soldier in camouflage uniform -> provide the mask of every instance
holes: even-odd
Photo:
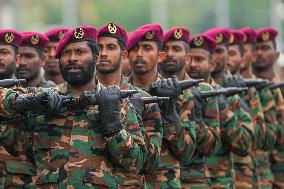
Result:
[[[33,151],[37,167],[37,173],[36,184],[38,188],[124,188],[121,184],[121,179],[120,175],[116,175],[117,171],[123,174],[137,174],[142,170],[147,154],[147,148],[136,116],[133,108],[124,100],[120,103],[119,87],[103,87],[95,78],[95,67],[99,52],[95,41],[97,32],[95,28],[90,26],[81,26],[67,32],[58,45],[55,57],[60,59],[60,67],[63,77],[66,82],[56,88],[46,89],[12,90],[2,89],[1,94],[2,100],[2,104],[5,104],[0,111],[2,116],[14,116],[15,114],[29,111],[44,112],[48,114],[38,115],[34,115],[28,114],[26,129],[33,130]],[[84,91],[93,91],[98,105],[94,105],[83,107],[79,104],[66,108],[62,108],[62,98],[61,94],[77,97]],[[20,94],[32,91],[40,92],[35,94]]]
[[[42,87],[46,88],[50,87],[54,87],[56,85],[51,81],[47,81],[42,77],[41,72],[41,68],[43,64],[44,64],[46,60],[46,56],[44,54],[45,47],[46,47],[49,41],[49,39],[43,34],[35,32],[26,32],[22,33],[23,40],[21,45],[19,48],[19,54],[21,55],[21,59],[17,64],[16,70],[16,74],[15,74],[18,79],[26,79],[26,83],[21,84],[24,87]]]
[[[15,128],[16,125],[22,125],[21,120],[8,120],[2,117],[1,118],[1,130],[0,134],[1,138],[0,154],[1,180],[0,184],[0,188],[32,188],[32,176],[36,174],[35,166],[33,163],[33,159],[32,154],[28,153],[31,148],[31,144],[29,138],[29,133],[21,131]],[[17,55],[18,47],[22,40],[21,34],[13,30],[0,30],[1,41],[0,50],[0,54],[2,65],[0,73],[0,79],[12,79],[14,75],[16,66],[16,61],[19,61],[20,57]]]
[[[174,188],[181,189],[180,174],[180,163],[190,159],[195,149],[195,130],[187,115],[191,109],[192,104],[187,90],[183,91],[181,95],[177,95],[182,91],[177,90],[176,94],[170,96],[170,102],[167,102],[172,106],[176,106],[177,116],[175,121],[171,119],[166,115],[170,108],[165,107],[164,104],[160,104],[160,108],[162,113],[163,127],[163,140],[159,165],[157,169],[154,173],[146,175],[147,188]],[[129,36],[127,47],[129,54],[129,59],[133,74],[129,79],[129,82],[140,88],[145,89],[150,88],[150,94],[153,94],[155,89],[151,83],[156,82],[155,86],[161,86],[165,83],[169,83],[176,82],[176,79],[168,79],[166,80],[161,78],[157,71],[157,64],[164,54],[161,50],[162,30],[160,25],[152,24],[141,26]],[[171,90],[175,90],[178,88],[171,88]]]
[[[228,106],[228,102],[233,102],[234,96],[227,99],[223,96],[219,96],[218,99],[220,124],[222,147],[215,156],[214,154],[208,158],[208,176],[211,181],[211,188],[233,188],[233,176],[231,170],[233,166],[232,158],[230,152],[235,152],[239,154],[250,153],[251,134],[250,130],[244,127],[241,123],[237,118],[237,114],[240,113],[240,105],[237,103],[230,103]],[[215,40],[208,36],[204,34],[195,36],[190,40],[194,41],[198,39],[198,38],[202,38],[203,43],[198,46],[194,45],[195,44],[191,45],[191,50],[190,52],[191,60],[187,67],[188,72],[191,77],[203,79],[207,82],[211,84],[215,89],[220,89],[220,86],[214,82],[211,78],[211,70],[213,70],[215,66],[215,62],[212,61],[212,54],[214,53],[214,49],[207,48],[216,45]],[[225,34],[230,33],[225,29],[217,29],[212,32],[219,32]],[[220,44],[229,39],[224,34],[224,39],[218,42]]]
[[[45,61],[43,66],[44,72],[43,78],[46,80],[49,80],[55,83],[56,85],[59,84],[63,83],[64,81],[61,74],[59,66],[59,62],[58,59],[55,59],[55,54],[56,48],[59,42],[59,41],[63,36],[69,29],[67,28],[61,27],[57,27],[46,32],[45,34],[48,38],[49,39],[49,43],[47,45],[44,53],[46,57],[46,61]]]
[[[225,86],[225,84],[228,84],[226,78],[228,77],[226,72],[227,66],[228,50],[228,46],[231,34],[230,30],[223,28],[213,28],[204,33],[204,34],[208,35],[214,39],[218,44],[216,49],[213,54],[212,60],[215,65],[215,67],[211,73],[211,77],[213,78],[215,82],[222,86]],[[238,148],[232,150],[232,154],[240,156],[247,156],[251,152],[254,141],[254,131],[252,122],[251,118],[248,113],[244,109],[240,97],[237,95],[235,95],[228,98],[227,97],[229,109],[237,115],[239,132],[242,133],[242,137],[243,149],[238,146],[234,146]],[[230,178],[235,179],[235,168],[229,166],[233,163],[233,159],[227,159],[227,164],[223,167],[221,163],[216,162],[213,157],[209,162],[209,172],[213,180],[215,180],[216,185],[212,187],[218,188],[220,184],[220,186],[224,188],[226,187],[226,183],[230,183]],[[232,136],[229,140],[239,140]],[[218,174],[222,174],[220,176],[224,176],[219,179],[218,178]],[[234,181],[232,188],[236,186]],[[232,173],[230,175],[229,173],[230,168]],[[219,170],[226,170],[223,173]],[[250,170],[250,175],[252,175],[251,172]]]
[[[263,113],[264,118],[264,122],[263,135],[257,134],[256,132],[256,137],[257,141],[255,147],[256,170],[257,172],[259,188],[266,188],[268,189],[272,187],[273,176],[271,170],[271,166],[269,158],[269,152],[274,148],[276,141],[276,134],[275,129],[278,124],[276,117],[276,105],[271,92],[267,89],[262,89],[258,91],[261,104],[261,108]],[[254,62],[254,57],[253,53],[255,53],[256,37],[256,33],[254,29],[247,27],[241,29],[246,35],[244,43],[244,54],[240,68],[240,72],[243,77],[247,79],[254,79],[256,78],[252,71],[252,62]],[[256,121],[260,126],[261,122],[260,116]],[[257,99],[255,98],[250,100],[253,101]]]
[[[119,85],[121,89],[125,90],[134,89],[139,91],[139,95],[146,97],[149,97],[150,95],[134,86],[129,84],[126,80],[121,74],[121,62],[129,57],[126,48],[127,36],[125,31],[122,27],[117,25],[113,23],[108,24],[103,26],[98,30],[98,44],[100,51],[100,62],[97,63],[96,67],[98,80],[105,86]],[[157,104],[151,103],[152,104],[147,104],[141,109],[137,107],[136,103],[133,103],[137,110],[136,112],[139,119],[141,118],[140,126],[142,127],[142,131],[148,151],[148,156],[146,160],[142,171],[139,175],[129,174],[123,181],[123,185],[130,187],[139,186],[142,188],[145,183],[145,178],[143,174],[149,173],[157,168],[159,161],[160,153],[162,142],[162,127],[160,127],[159,122],[155,121],[159,119],[160,113]]]
[[[201,104],[196,104],[196,99],[199,97],[194,97],[194,109],[189,109],[189,116],[190,120],[194,120],[195,122],[197,132],[196,134],[197,148],[192,158],[188,159],[184,162],[182,162],[181,173],[182,188],[193,187],[208,187],[210,182],[206,177],[205,173],[206,169],[206,158],[219,150],[221,143],[220,138],[219,119],[219,115],[217,103],[217,99],[214,97],[209,98]],[[165,32],[163,39],[164,49],[166,53],[166,58],[160,63],[161,72],[162,76],[166,78],[172,77],[173,75],[177,76],[181,80],[186,80],[191,79],[185,71],[185,64],[189,59],[189,31],[183,27],[174,27]],[[202,82],[199,89],[201,91],[211,91],[214,89],[209,84]],[[199,110],[202,117],[196,117]],[[195,89],[192,92],[196,96]]]
[[[277,76],[273,69],[273,66],[277,59],[279,54],[276,49],[276,43],[275,39],[278,32],[274,28],[267,27],[257,30],[256,60],[253,64],[253,71],[256,76],[276,83],[280,81],[279,76]],[[283,101],[283,97],[279,88],[278,88],[271,91],[275,100],[277,109],[277,119],[280,125],[277,136],[277,140],[275,150],[272,151],[271,156],[272,173],[274,174],[273,188],[284,188],[284,175],[283,173],[284,169],[283,162],[284,164],[283,139],[283,112],[284,108]]]

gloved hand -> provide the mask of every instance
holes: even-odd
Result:
[[[244,79],[240,76],[226,76],[224,79],[224,87],[246,87]]]
[[[22,113],[28,111],[43,113],[54,114],[59,113],[64,111],[64,109],[62,106],[62,97],[57,92],[47,91],[45,92],[36,93],[28,94],[19,94],[16,98],[15,106],[18,113]]]
[[[121,112],[120,103],[121,105],[120,98],[121,100],[120,94],[120,90],[118,86],[114,86],[110,87],[101,87],[96,93],[95,98],[96,96],[96,101],[98,105],[99,115],[99,121],[101,124],[101,131],[103,135],[109,135],[115,133],[119,131],[123,128],[121,121],[120,110]]]
[[[176,99],[178,99],[181,93],[181,88],[178,83],[178,79],[174,76],[174,77],[166,79],[162,79],[156,82],[151,84],[149,88],[149,93],[153,96],[168,97]]]
[[[171,97],[169,101],[159,103],[159,107],[161,111],[162,121],[164,127],[173,126],[180,126],[180,116],[177,110],[176,103],[181,93],[181,89],[179,85],[178,84],[178,80],[176,77],[172,77],[172,78],[160,80],[150,85],[149,92],[152,96],[169,97]]]
[[[137,93],[133,95],[129,98],[130,101],[134,106],[136,113],[137,119],[138,117],[139,124],[143,124],[142,114],[143,114],[145,107],[142,99],[140,94]]]
[[[203,119],[202,112],[202,107],[204,103],[204,99],[202,98],[200,90],[196,87],[194,87],[190,89],[192,90],[191,91],[193,95],[194,105],[193,111],[195,111],[191,114],[193,115],[191,119],[191,121],[195,121],[198,125],[205,125],[205,123]]]

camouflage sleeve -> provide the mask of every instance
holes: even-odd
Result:
[[[281,150],[284,149],[284,115],[284,102],[282,94],[280,88],[279,88],[272,90],[273,97],[275,101],[277,109],[277,120],[279,124],[278,137],[276,143],[276,148]]]
[[[154,104],[149,104],[145,105],[145,108],[142,116],[143,124],[144,125],[141,125],[143,131],[143,135],[145,140],[146,146],[148,151],[147,156],[145,163],[143,167],[143,173],[150,173],[157,169],[157,168],[159,164],[159,160],[161,153],[163,130],[161,123],[161,119],[160,110],[157,104],[153,103]]]
[[[137,117],[136,117],[134,108],[125,101],[123,101],[121,110],[123,119],[122,122],[124,125],[124,129],[122,130],[114,136],[106,138],[108,150],[113,160],[123,167],[127,171],[136,174],[140,172],[144,164],[146,158],[147,150],[144,139],[142,135],[141,129],[138,123]]]
[[[202,126],[197,125],[197,134],[196,138],[197,142],[197,148],[203,153],[208,156],[217,153],[221,146],[220,133],[219,112],[217,98],[213,97],[209,97],[211,98],[206,99],[205,103],[202,108],[203,119],[206,125]],[[212,91],[213,87],[210,85],[206,83],[201,83],[200,86],[201,91]]]
[[[275,101],[272,94],[270,90],[266,89],[264,89],[259,91],[259,95],[264,114],[264,118],[266,129],[266,134],[263,143],[263,149],[266,150],[270,150],[274,148],[276,143],[278,130],[279,130],[279,125],[277,119],[277,109]]]
[[[248,93],[245,97],[245,99],[247,103],[249,108],[249,112],[253,122],[255,137],[255,146],[257,149],[261,149],[263,145],[263,142],[265,138],[266,134],[266,129],[264,120],[264,116],[260,100],[257,90],[254,88],[249,88]]]
[[[242,109],[239,96],[235,95],[228,98],[228,102],[230,110],[233,112],[236,117],[237,121],[237,127],[231,130],[226,131],[231,134],[229,140],[232,146],[233,150],[234,153],[240,155],[247,155],[252,149],[253,144],[254,140],[254,133],[253,126],[251,118],[247,112],[246,112]]]
[[[188,116],[189,112],[190,112],[193,105],[193,102],[190,97],[191,97],[189,90],[187,90],[183,92],[183,93],[180,97],[177,103],[178,112],[180,112],[181,125],[181,129],[178,133],[174,128],[168,127],[164,127],[164,134],[163,136],[167,143],[172,153],[179,161],[183,163],[189,160],[193,154],[195,150],[196,137],[195,128],[193,127],[192,126]]]

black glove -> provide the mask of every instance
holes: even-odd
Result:
[[[168,97],[176,99],[178,99],[181,93],[181,88],[178,83],[179,82],[177,78],[174,75],[174,77],[167,79],[162,79],[156,82],[151,84],[149,88],[149,93],[153,96]]]
[[[133,105],[135,109],[137,118],[138,118],[139,124],[142,125],[143,123],[142,115],[144,111],[145,107],[142,99],[140,94],[137,93],[133,95],[129,98],[130,101]]]
[[[191,91],[193,95],[194,104],[194,108],[193,111],[195,111],[191,114],[193,115],[191,119],[191,121],[195,121],[197,124],[201,125],[205,125],[204,121],[203,120],[202,111],[202,107],[204,103],[204,99],[202,98],[200,90],[196,87],[192,88],[191,87]]]
[[[36,93],[30,94],[19,94],[16,98],[15,107],[16,105],[16,110],[18,113],[22,113],[28,111],[43,113],[54,114],[59,113],[64,111],[64,108],[62,108],[62,97],[57,92],[47,91],[45,92]]]
[[[98,105],[99,115],[99,120],[101,124],[101,131],[103,135],[110,135],[120,131],[123,127],[122,122],[121,124],[120,107],[120,103],[121,105],[120,98],[120,90],[118,86],[114,86],[110,87],[103,87],[99,89],[96,93],[96,101]]]
[[[171,97],[169,101],[159,103],[159,107],[161,111],[162,120],[163,124],[164,127],[173,126],[180,126],[180,116],[178,113],[176,105],[176,101],[177,101],[181,93],[181,89],[179,85],[178,84],[178,80],[176,77],[172,77],[172,78],[160,80],[150,85],[149,92],[152,96],[169,97]]]

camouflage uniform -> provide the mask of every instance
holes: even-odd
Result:
[[[234,184],[236,188],[252,188],[253,186],[253,165],[254,165],[252,157],[250,154],[251,150],[252,151],[255,139],[254,133],[254,129],[252,120],[248,112],[245,111],[242,107],[241,103],[241,99],[239,97],[239,100],[233,98],[238,98],[235,96],[232,97],[228,98],[228,104],[229,102],[231,109],[235,111],[234,112],[238,119],[238,121],[242,123],[242,127],[246,129],[242,131],[246,131],[246,135],[245,133],[243,137],[244,137],[242,142],[244,142],[245,148],[248,151],[232,151],[232,155],[234,163],[234,169],[235,173]],[[223,85],[223,81],[221,81],[220,85],[222,86]],[[227,78],[227,75],[223,76]]]
[[[138,174],[141,170],[145,161],[147,153],[147,149],[134,111],[125,100],[121,105],[121,115],[124,128],[115,135],[108,137],[104,137],[100,131],[100,126],[97,120],[98,110],[98,106],[87,106],[84,110],[64,112],[58,115],[41,115],[35,116],[29,115],[27,119],[29,130],[33,130],[33,151],[37,168],[37,174],[36,183],[38,188],[123,188],[121,179],[115,173]],[[0,112],[1,116],[11,116],[15,115],[13,104],[16,94],[15,90],[2,89],[1,94],[2,105]],[[55,90],[61,93],[73,96],[67,84],[63,84],[54,89],[48,90]],[[101,85],[98,83],[97,88]]]
[[[251,130],[244,126],[242,121],[238,119],[237,115],[244,111],[241,109],[239,96],[235,95],[227,98],[228,106],[220,110],[219,106],[220,121],[221,139],[222,143],[222,147],[217,154],[209,157],[208,162],[208,169],[209,175],[211,179],[211,188],[233,188],[234,186],[233,179],[234,181],[234,176],[233,161],[231,153],[232,151],[240,155],[249,153],[251,149],[251,145],[252,140],[251,135]],[[211,84],[215,90],[220,89],[220,86],[218,85],[212,80]]]
[[[207,158],[219,151],[221,144],[220,137],[219,112],[218,107],[217,100],[214,96],[214,98],[208,98],[202,108],[203,118],[206,125],[196,125],[197,132],[196,137],[197,144],[196,145],[196,150],[192,158],[185,161],[182,165],[181,170],[181,174],[182,188],[208,188],[210,185],[210,180],[206,174],[207,164]],[[201,91],[213,91],[213,87],[206,83],[200,83],[200,87]],[[191,79],[186,73],[184,79],[184,80]],[[189,114],[190,119],[193,115]]]
[[[280,125],[279,134],[275,150],[272,151],[271,156],[271,160],[272,170],[274,178],[273,184],[273,188],[284,188],[284,149],[283,151],[284,146],[283,142],[284,138],[283,132],[284,122],[284,102],[282,94],[280,89],[278,88],[273,90],[272,89],[272,93],[277,107],[277,119]]]
[[[161,151],[161,155],[159,165],[156,171],[152,174],[147,174],[146,176],[147,188],[166,188],[174,188],[181,189],[180,172],[180,163],[184,162],[192,156],[195,149],[195,130],[190,121],[188,115],[192,107],[192,102],[190,94],[188,90],[184,90],[182,94],[181,94],[177,103],[177,107],[180,114],[182,128],[180,131],[176,131],[174,127],[164,127],[163,134],[163,142]],[[156,81],[162,79],[159,74]],[[132,83],[132,77],[130,77],[128,81]]]

